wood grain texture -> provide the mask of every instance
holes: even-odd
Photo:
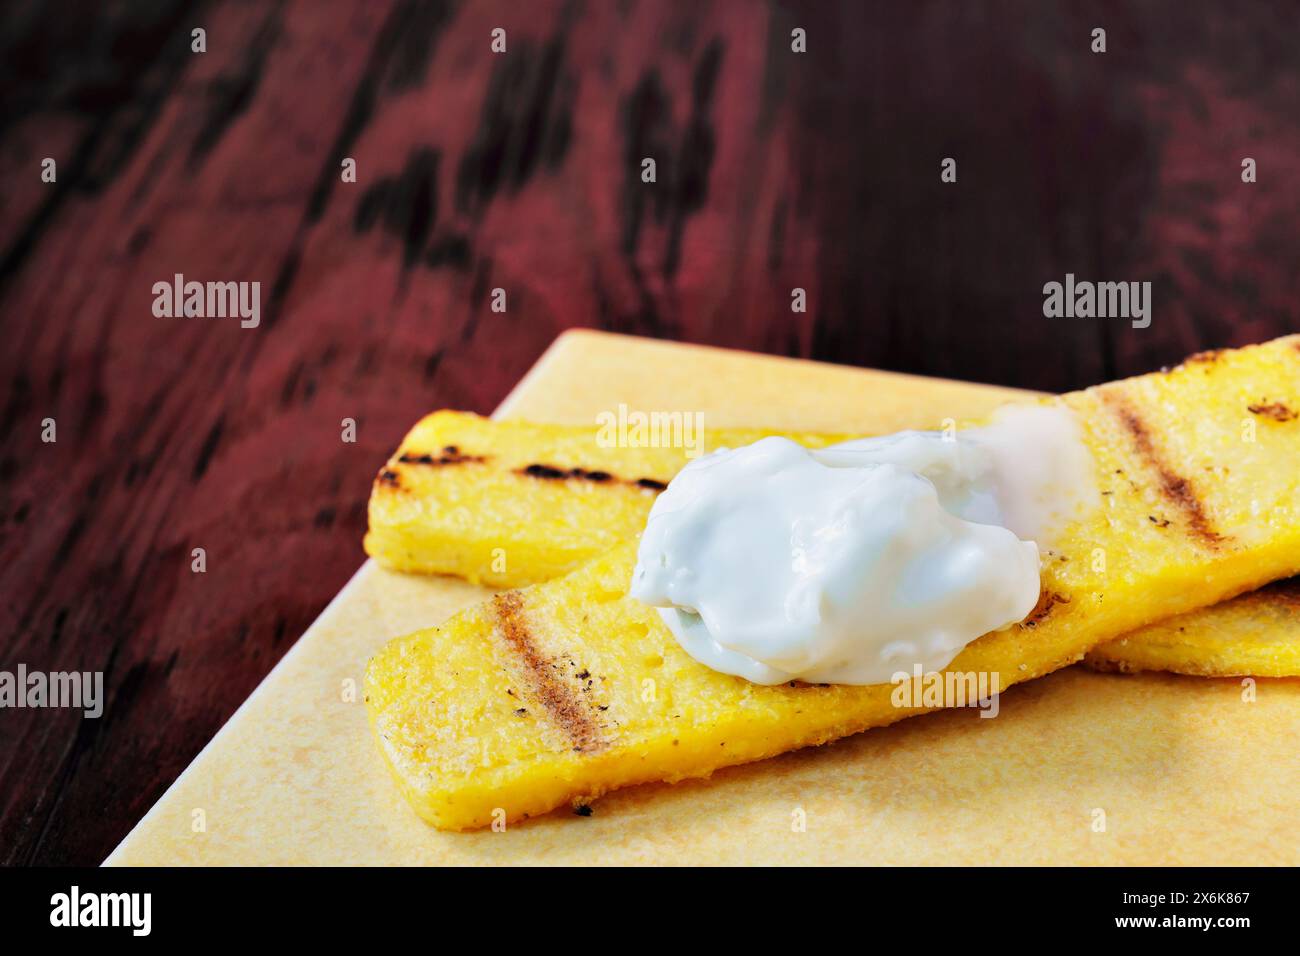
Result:
[[[766,5],[730,2],[272,2],[42,3],[7,3],[0,38],[0,374],[0,667],[105,670],[108,708],[98,721],[55,710],[0,712],[0,863],[100,861],[299,635],[360,561],[365,499],[372,472],[421,412],[442,405],[487,412],[561,329],[576,325],[1046,390],[1064,390],[1170,363],[1188,352],[1296,331],[1300,72],[1291,4],[1111,3],[1096,11],[1028,3]],[[1065,276],[1154,282],[1153,325],[1042,318],[1042,283]],[[243,330],[235,320],[154,318],[151,285],[180,272],[191,278],[262,282],[262,326]],[[647,188],[637,176],[642,156],[656,156],[660,181]],[[941,157],[958,158],[959,183],[939,183]],[[1088,32],[1106,25],[1109,52],[1090,54]],[[789,52],[792,27],[808,29],[809,53]],[[793,286],[808,289],[809,313],[789,312]],[[1258,160],[1259,183],[1240,182],[1241,157]],[[507,29],[508,53],[489,52],[489,30]],[[207,549],[208,573],[190,573],[191,548]],[[58,159],[58,183],[39,181],[43,157]],[[208,53],[190,53],[192,27],[207,30]],[[357,159],[358,182],[340,182],[342,158]],[[58,421],[58,443],[39,441],[44,417]],[[339,440],[343,417],[358,421],[357,442]],[[508,294],[506,314],[487,308],[494,287]]]

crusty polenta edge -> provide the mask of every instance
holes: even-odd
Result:
[[[421,816],[442,829],[461,829],[520,819],[629,784],[707,776],[717,769],[821,743],[935,708],[895,703],[892,686],[759,686],[711,670],[687,657],[652,610],[625,595],[636,552],[629,541],[565,577],[519,591],[506,592],[444,624],[390,642],[367,666],[365,699],[377,741],[404,793]],[[1249,448],[1237,437],[1239,402],[1300,408],[1300,336],[1198,359],[1170,372],[1103,386],[1057,399],[1078,410],[1099,474],[1118,476],[1105,507],[1069,532],[1044,572],[1043,601],[1027,621],[972,642],[945,671],[991,675],[998,691],[1076,662],[1097,645],[1144,625],[1224,600],[1300,571],[1300,474],[1283,466],[1300,456],[1300,430],[1273,431]],[[637,697],[645,673],[658,674],[667,694]]]

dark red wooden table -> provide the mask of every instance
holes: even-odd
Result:
[[[560,330],[576,325],[1057,391],[1167,364],[1196,349],[1260,340],[1296,329],[1300,207],[1300,11],[1295,3],[1006,3],[766,4],[743,2],[169,2],[118,4],[10,1],[1,15],[0,400],[0,669],[104,670],[108,705],[97,721],[68,710],[0,710],[0,863],[98,863],[228,717],[358,566],[368,484],[377,466],[417,415],[438,405],[489,411]],[[1070,273],[1092,280],[1153,282],[1152,326],[1138,330],[1121,320],[1043,318],[1042,284]],[[154,317],[152,285],[179,272],[192,279],[261,282],[262,321]],[[940,161],[958,159],[958,183],[940,182]],[[657,159],[657,183],[640,182],[640,159]],[[791,288],[807,290],[808,312],[791,313]],[[1258,161],[1258,183],[1241,182],[1242,158]],[[1089,50],[1095,26],[1107,28],[1107,53]],[[192,548],[206,549],[207,573],[190,572]],[[790,51],[795,27],[807,30],[807,54]],[[507,290],[507,312],[490,310],[491,289]],[[206,29],[207,52],[191,52],[192,28]],[[342,419],[356,419],[357,442],[340,441]],[[41,182],[43,158],[57,160],[57,182]],[[506,29],[506,53],[489,49],[494,27]],[[341,181],[343,159],[356,159],[357,182]],[[45,418],[56,420],[57,443],[40,441]]]

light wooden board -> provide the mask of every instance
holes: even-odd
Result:
[[[630,788],[597,801],[591,818],[560,811],[497,833],[440,834],[420,821],[400,797],[371,740],[362,702],[345,691],[360,684],[365,661],[390,636],[435,624],[487,593],[458,581],[399,575],[367,562],[262,684],[109,858],[107,864],[731,864],[764,863],[1300,864],[1300,761],[1300,680],[1259,680],[1251,703],[1238,682],[1157,675],[1110,676],[1073,668],[1008,691],[996,719],[980,719],[974,710],[928,715],[826,746],[718,773],[709,781]],[[641,410],[701,410],[707,426],[744,425],[871,433],[977,415],[1015,393],[1007,390],[575,331],[560,338],[505,402],[498,415],[583,424],[622,402]],[[802,809],[807,831],[791,826]]]

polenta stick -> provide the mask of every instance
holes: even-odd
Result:
[[[827,741],[931,709],[927,702],[899,702],[895,685],[761,686],[708,669],[682,651],[654,610],[626,595],[636,548],[629,540],[563,578],[520,591],[508,591],[444,624],[391,642],[369,663],[365,696],[376,738],[402,789],[421,816],[440,828],[463,829],[526,817],[625,785],[705,776],[720,768]],[[1059,400],[1076,412],[1105,493],[1102,507],[1064,533],[1043,574],[1040,606],[1022,624],[978,638],[944,672],[983,675],[996,691],[1074,663],[1096,646],[1144,625],[1225,600],[1300,570],[1300,421],[1279,416],[1252,428],[1252,404],[1300,409],[1300,336],[1199,358],[1172,370],[1070,394]]]
[[[1151,624],[1093,649],[1085,657],[1085,665],[1095,670],[1124,672],[1163,671],[1205,677],[1300,677],[1300,578],[1290,578],[1242,595],[1234,599]]]
[[[690,459],[684,446],[622,448],[600,441],[596,428],[545,425],[516,421],[499,422],[466,413],[439,411],[425,417],[415,426],[377,476],[371,493],[365,550],[383,566],[402,571],[451,574],[492,587],[516,587],[553,579],[640,533],[657,494]],[[745,445],[776,432],[735,429],[704,432],[702,450]],[[851,436],[796,433],[784,435],[809,447],[823,447]]]
[[[495,587],[518,587],[555,578],[640,532],[659,489],[689,461],[684,447],[617,448],[599,441],[596,428],[492,420],[465,413],[442,411],[426,416],[412,430],[377,479],[371,499],[367,551],[383,565],[401,570],[452,574]],[[1292,622],[1300,603],[1273,589],[1257,597],[1244,596],[1225,609],[1191,612],[1178,622],[1176,633],[1154,624],[1149,653],[1145,629],[1126,635],[1122,645],[1098,648],[1086,660],[1097,669],[1154,669],[1201,676],[1300,676],[1300,621]],[[1242,420],[1268,432],[1290,421],[1274,402],[1253,402],[1244,407]],[[702,449],[744,445],[774,432],[733,430],[703,432]],[[823,447],[849,437],[842,435],[799,433],[785,435],[810,447]],[[1109,486],[1120,482],[1120,476],[1102,476]]]

